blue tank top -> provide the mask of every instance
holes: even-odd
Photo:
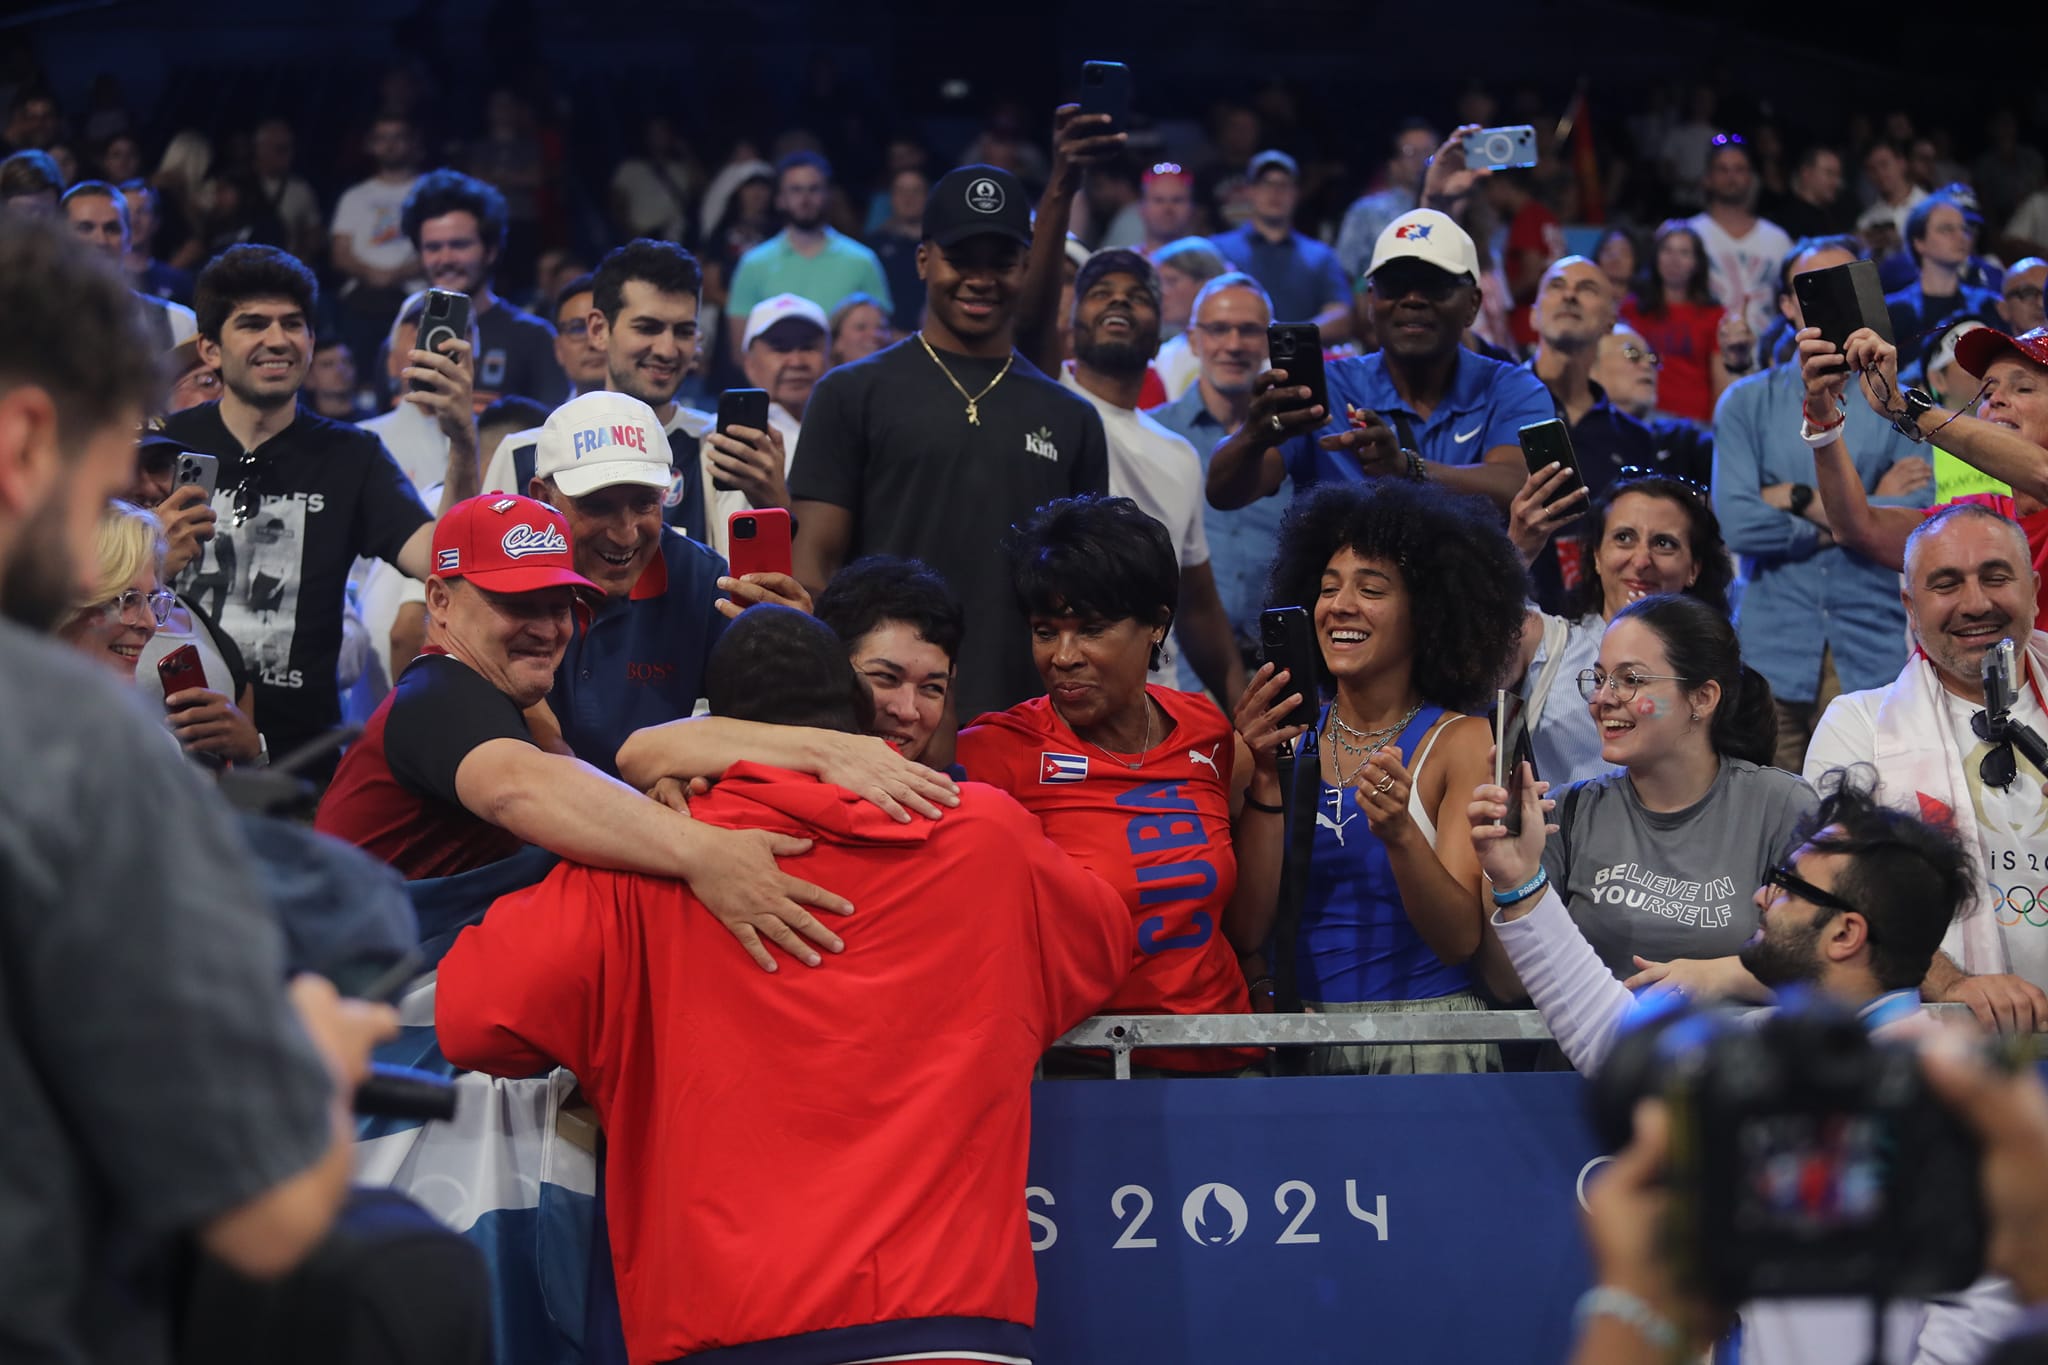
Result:
[[[1432,999],[1472,989],[1468,967],[1444,965],[1413,928],[1405,912],[1385,847],[1370,830],[1351,790],[1319,782],[1314,839],[1302,905],[1297,968],[1302,999],[1323,1002],[1403,1001]],[[1417,746],[1444,713],[1441,706],[1426,705],[1393,742],[1410,773]]]

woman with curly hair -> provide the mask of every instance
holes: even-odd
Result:
[[[1598,724],[1585,707],[1571,700],[1570,681],[1596,661],[1607,625],[1628,603],[1659,594],[1682,593],[1700,600],[1725,619],[1731,615],[1727,594],[1734,568],[1706,493],[1675,478],[1624,468],[1622,477],[1601,492],[1576,533],[1580,548],[1580,578],[1563,616],[1529,609],[1513,674],[1521,680],[1536,770],[1557,787],[1608,771]],[[1530,563],[1549,533],[1526,515],[1554,494],[1556,484],[1570,482],[1569,470],[1533,475],[1511,506],[1510,536]]]
[[[1490,780],[1490,726],[1480,712],[1512,662],[1525,611],[1528,578],[1489,504],[1428,485],[1385,480],[1320,488],[1291,509],[1282,527],[1268,594],[1271,605],[1299,605],[1312,613],[1327,704],[1319,721],[1321,778],[1297,939],[1296,971],[1304,1004],[1321,1012],[1483,1009],[1470,965],[1482,938],[1481,875],[1464,812],[1474,782]],[[1498,1051],[1488,1044],[1333,1048],[1331,1070],[1388,1073],[1496,1070]],[[1239,859],[1277,864],[1283,831],[1276,819],[1241,827]],[[1242,953],[1259,949],[1273,927],[1269,909],[1230,921],[1230,935]],[[1271,680],[1267,666],[1254,680],[1254,691]]]

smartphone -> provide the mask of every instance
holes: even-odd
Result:
[[[1518,439],[1525,456],[1525,463],[1530,474],[1536,474],[1553,463],[1561,464],[1570,472],[1577,486],[1583,486],[1584,480],[1570,437],[1568,426],[1563,420],[1555,419],[1523,426],[1518,429]],[[1567,486],[1557,493],[1560,498],[1572,492],[1574,486]]]
[[[753,573],[775,573],[793,575],[790,514],[784,509],[771,508],[733,512],[728,519],[728,556],[731,577],[738,578]],[[740,605],[749,605],[739,594],[729,594],[730,600]]]
[[[716,419],[716,429],[719,434],[730,436],[732,427],[739,426],[763,432],[769,428],[769,395],[765,390],[754,388],[727,389],[720,395]],[[719,491],[735,491],[736,486],[713,474],[712,486]]]
[[[1522,696],[1504,689],[1498,691],[1494,716],[1495,764],[1494,784],[1507,789],[1506,815],[1500,824],[1512,835],[1520,835],[1522,828],[1522,804],[1525,792],[1523,765],[1528,761],[1533,766]]]
[[[1283,724],[1312,727],[1317,723],[1319,690],[1317,645],[1311,620],[1306,609],[1296,606],[1268,608],[1260,614],[1262,660],[1290,673],[1290,688],[1301,695],[1303,701],[1284,719]]]
[[[1315,323],[1275,323],[1268,326],[1269,367],[1287,373],[1287,387],[1306,386],[1311,390],[1309,398],[1295,408],[1321,405],[1327,418],[1331,415],[1320,333]]]
[[[208,684],[202,660],[194,644],[187,643],[169,652],[160,659],[157,666],[164,695],[167,699],[181,692],[194,689],[206,689]]]
[[[176,457],[175,466],[174,487],[196,485],[204,489],[205,503],[210,504],[217,488],[219,462],[216,456],[197,452],[182,451]]]
[[[1473,169],[1486,168],[1496,170],[1531,167],[1537,164],[1536,132],[1533,126],[1517,125],[1482,129],[1467,136],[1463,144],[1467,167]]]
[[[471,324],[471,298],[459,292],[430,289],[420,318],[416,348],[439,354],[448,342],[468,340]],[[428,387],[420,380],[410,380],[409,387],[416,392]]]
[[[1793,276],[1793,286],[1805,326],[1820,328],[1822,338],[1842,350],[1849,336],[1859,328],[1868,327],[1888,343],[1895,342],[1877,264],[1865,259]]]
[[[1080,111],[1082,115],[1107,114],[1111,121],[1108,133],[1128,132],[1132,100],[1131,72],[1125,63],[1105,61],[1088,61],[1083,64],[1081,82]]]

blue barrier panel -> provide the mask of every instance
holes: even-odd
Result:
[[[1469,1365],[1483,1361],[1562,1361],[1569,1355],[1571,1310],[1591,1276],[1580,1237],[1578,1189],[1597,1148],[1582,1118],[1581,1080],[1573,1074],[1039,1083],[1035,1088],[1029,1207],[1039,1279],[1038,1359],[1063,1365],[1236,1365],[1268,1361]]]

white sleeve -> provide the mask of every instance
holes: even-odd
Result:
[[[1635,997],[1615,978],[1577,928],[1554,886],[1545,887],[1534,910],[1521,918],[1504,922],[1496,912],[1492,924],[1518,975],[1553,1036],[1578,1070],[1590,1073],[1608,1056]]]
[[[1810,786],[1819,792],[1822,776],[1832,770],[1872,762],[1874,754],[1874,714],[1879,694],[1841,694],[1831,702],[1816,727],[1806,753],[1802,775]]]
[[[1928,1302],[1913,1356],[1913,1365],[1978,1365],[2004,1336],[2021,1312],[2009,1281],[1986,1275],[1959,1294]]]
[[[165,299],[162,304],[170,329],[174,345],[181,343],[197,334],[196,315],[192,309]]]
[[[367,216],[364,196],[358,192],[360,187],[355,187],[343,193],[337,203],[330,230],[333,234],[349,236],[352,248],[359,243],[371,225],[365,221]]]

